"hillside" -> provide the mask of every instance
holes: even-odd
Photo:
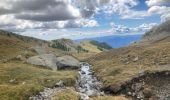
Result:
[[[59,39],[57,40],[52,40],[50,43],[50,47],[55,48],[68,52],[73,53],[78,53],[87,52],[89,51],[81,47],[82,46],[77,43],[69,39]]]
[[[66,86],[74,86],[76,80],[77,74],[78,73],[74,70],[60,71],[54,71],[44,67],[36,65],[34,65],[26,63],[28,58],[37,55],[41,55],[47,53],[53,53],[59,56],[60,56],[64,55],[64,51],[63,51],[49,47],[49,43],[48,41],[40,40],[35,38],[18,35],[10,32],[0,30],[0,34],[0,100],[28,100],[29,97],[38,94],[39,92],[44,90],[44,87],[53,87],[57,84],[56,83],[62,80]]]
[[[27,52],[31,55],[33,55],[35,52],[28,49],[32,49],[30,47],[31,45],[35,45],[35,40],[31,40],[31,38],[23,37],[19,36],[19,35],[4,31],[0,31],[0,59],[10,58],[16,56],[25,52]]]
[[[155,41],[166,38],[170,36],[170,20],[167,21],[156,27],[155,27],[145,34],[143,38],[144,41]]]
[[[74,53],[98,53],[103,51],[107,51],[107,50],[111,49],[111,47],[105,43],[101,43],[96,41],[88,41],[86,40],[78,42],[74,42],[73,40],[67,39],[60,39],[56,40],[52,40],[50,43],[50,47],[56,48],[67,52]]]
[[[6,60],[14,58],[18,56],[19,55],[21,55],[27,58],[31,56],[37,55],[40,54],[51,53],[55,53],[59,55],[68,54],[85,53],[89,53],[89,50],[82,47],[83,46],[79,43],[74,42],[73,40],[67,39],[61,39],[49,41],[42,40],[31,37],[23,36],[10,32],[5,31],[1,30],[0,31],[0,60]],[[101,52],[100,49],[99,51]]]
[[[52,52],[57,54],[60,55],[67,54],[74,55],[79,58],[79,57],[84,56],[89,56],[93,54],[91,53],[98,53],[106,50],[109,48],[106,48],[100,47],[95,44],[90,43],[90,41],[73,42],[75,41],[68,39],[61,39],[49,41],[46,41],[30,37],[24,36],[19,35],[14,33],[1,30],[0,33],[0,60],[7,60],[12,59],[18,56],[19,55],[21,55],[27,58],[31,56],[37,55],[39,54],[52,53]],[[98,45],[100,44],[99,42]],[[106,45],[108,44],[103,44]]]
[[[80,45],[84,48],[90,52],[97,53],[104,51],[106,51],[110,49],[111,49],[111,47],[105,43],[101,43],[97,41],[91,40],[82,40],[81,42],[80,40]]]
[[[117,49],[113,49],[107,52],[103,52],[96,55],[92,57],[87,59],[88,62],[93,65],[93,69],[95,73],[100,79],[104,84],[103,83],[103,88],[106,92],[111,93],[114,95],[124,94],[128,96],[134,97],[135,99],[140,98],[151,98],[155,100],[166,99],[168,98],[165,95],[169,96],[169,91],[170,82],[169,77],[170,69],[169,64],[170,66],[170,38],[167,36],[170,34],[169,29],[170,20],[158,26],[155,30],[155,32],[151,32],[153,29],[149,32],[147,32],[145,36],[144,35],[143,40],[147,38],[149,42],[145,42],[134,45],[133,45],[126,47]]]

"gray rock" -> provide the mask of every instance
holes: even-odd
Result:
[[[83,71],[81,71],[81,74],[87,74]]]
[[[25,63],[26,59],[24,56],[20,55],[19,55],[15,57],[17,58],[15,59],[22,61],[24,61]]]
[[[64,87],[64,82],[60,80],[59,82],[55,84],[55,87]]]
[[[36,65],[44,66],[54,70],[61,69],[76,69],[80,67],[79,61],[71,56],[66,56],[58,57],[54,54],[44,54],[42,55],[31,57],[28,59],[27,58],[27,63],[28,63]]]
[[[31,57],[28,59],[27,58],[27,63],[31,63],[30,64],[43,66],[53,69],[53,70],[57,70],[57,64],[56,66],[57,58],[55,54],[44,54],[42,55]]]
[[[58,69],[76,69],[80,68],[80,62],[78,60],[71,56],[65,55],[67,56],[58,57],[57,59],[57,63]]]
[[[135,57],[133,60],[133,62],[135,62],[139,60],[139,57]]]

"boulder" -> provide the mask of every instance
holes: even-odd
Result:
[[[66,56],[57,57],[55,54],[44,54],[42,55],[31,57],[28,59],[27,58],[27,63],[29,63],[35,65],[43,66],[54,70],[61,69],[76,69],[80,68],[80,62],[76,59],[71,56],[66,55]]]
[[[71,56],[65,55],[67,56],[58,57],[57,59],[57,63],[58,69],[76,69],[80,68],[80,62],[78,60]]]
[[[54,70],[57,70],[57,64],[56,66],[57,58],[55,54],[44,54],[42,55],[31,57],[28,59],[27,58],[27,63],[31,63],[30,64],[42,66],[50,68]]]
[[[18,60],[26,62],[27,59],[25,59],[27,58],[21,55],[17,55],[19,56],[16,56],[16,60]]]

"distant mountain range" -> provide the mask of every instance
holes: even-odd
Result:
[[[80,42],[78,41],[87,40],[95,40],[100,42],[104,42],[111,46],[113,48],[118,48],[122,47],[127,46],[132,43],[138,41],[142,38],[143,35],[132,35],[120,36],[116,36],[112,35],[114,36],[108,36],[100,37],[92,38],[88,38],[76,40],[74,41]]]

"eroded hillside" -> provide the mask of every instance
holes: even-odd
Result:
[[[96,73],[96,74],[101,80],[104,83],[103,88],[106,92],[112,93],[114,94],[119,93],[130,83],[135,79],[136,77],[139,81],[141,85],[141,82],[144,82],[146,87],[141,87],[145,89],[150,89],[148,93],[149,94],[142,94],[143,92],[140,94],[145,96],[138,96],[139,91],[138,93],[133,92],[129,89],[130,90],[124,90],[124,94],[132,96],[140,99],[147,98],[146,95],[149,95],[149,98],[157,98],[153,100],[155,100],[163,98],[164,99],[168,99],[168,95],[164,94],[166,93],[170,90],[162,89],[161,90],[158,86],[162,84],[169,86],[169,80],[166,79],[166,77],[169,77],[170,67],[170,38],[166,36],[157,38],[152,38],[152,36],[154,37],[158,37],[156,33],[149,33],[151,34],[147,33],[144,37],[144,39],[148,39],[146,43],[146,41],[131,45],[131,46],[126,47],[117,49],[113,49],[107,52],[103,52],[96,55],[86,60],[89,62],[93,65],[93,68]],[[138,79],[138,77],[147,75],[145,74],[147,73],[151,73],[164,72],[162,71],[167,71],[167,73],[163,73],[168,75],[165,77],[166,82],[162,81],[160,81],[162,76],[162,75],[157,74],[152,76],[152,78],[149,78],[149,76],[145,76],[150,80],[150,82],[148,82],[147,78],[142,80]],[[166,22],[159,26],[156,30],[164,28],[167,29],[170,27],[166,25],[169,22]],[[158,90],[156,90],[151,87],[155,87],[154,84],[152,86],[151,79],[158,82],[156,84]],[[160,33],[166,31],[166,35],[170,33],[169,31],[163,30],[158,33],[160,34],[164,34],[165,33]],[[165,91],[167,92],[153,92],[156,91]],[[132,83],[130,87],[133,87]],[[135,84],[138,82],[134,83]],[[133,90],[136,91],[138,90]],[[163,97],[161,96],[164,95]]]

